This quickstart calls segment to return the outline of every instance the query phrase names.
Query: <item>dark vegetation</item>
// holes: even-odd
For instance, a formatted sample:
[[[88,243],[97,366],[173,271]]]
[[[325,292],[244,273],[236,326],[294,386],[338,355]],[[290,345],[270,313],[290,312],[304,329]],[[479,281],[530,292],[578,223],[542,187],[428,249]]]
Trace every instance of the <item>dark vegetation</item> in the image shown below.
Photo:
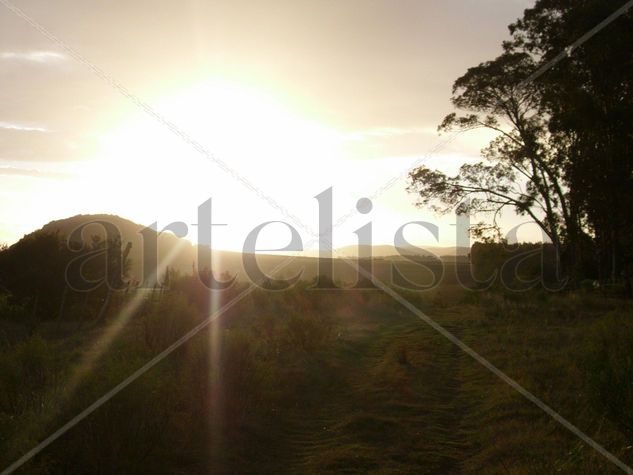
[[[487,214],[491,218],[481,222],[475,229],[480,235],[498,234],[497,218],[504,209],[509,208],[537,223],[554,247],[563,274],[574,288],[585,278],[620,286],[632,297],[631,278],[633,271],[633,215],[628,207],[633,198],[633,58],[630,48],[633,38],[633,16],[630,11],[612,23],[595,38],[576,48],[570,48],[582,35],[623,5],[619,0],[586,0],[574,2],[562,0],[539,0],[534,7],[525,11],[523,18],[510,25],[511,38],[503,43],[503,53],[498,57],[471,68],[454,83],[452,101],[455,107],[466,114],[449,113],[439,128],[443,131],[462,131],[480,128],[496,131],[498,135],[482,153],[484,161],[474,164],[466,164],[452,177],[424,166],[410,172],[410,190],[419,195],[419,205],[430,205],[441,211],[452,211],[457,207],[464,212]],[[560,63],[527,83],[529,75],[564,51],[568,54]]]
[[[404,473],[552,473],[603,473],[613,469],[609,463],[388,297],[376,291],[315,291],[304,281],[287,291],[257,290],[28,463],[28,473],[306,473],[378,471]],[[0,386],[0,462],[5,467],[181,336],[242,290],[241,285],[212,295],[197,277],[172,271],[156,289],[123,288],[109,293],[104,285],[89,292],[67,292],[64,313],[44,311],[62,299],[46,300],[45,286],[18,294],[22,280],[16,276],[16,294],[5,291],[0,299]],[[607,296],[592,288],[580,293],[553,293],[538,289],[520,293],[495,287],[482,291],[468,290],[447,282],[431,291],[405,293],[406,297],[625,461],[633,461],[630,451],[633,405],[630,362],[633,358],[633,308],[628,301]],[[108,245],[124,254],[122,243],[93,241],[89,248]],[[38,238],[57,251],[48,234]],[[100,267],[97,260],[92,270],[96,278]]]

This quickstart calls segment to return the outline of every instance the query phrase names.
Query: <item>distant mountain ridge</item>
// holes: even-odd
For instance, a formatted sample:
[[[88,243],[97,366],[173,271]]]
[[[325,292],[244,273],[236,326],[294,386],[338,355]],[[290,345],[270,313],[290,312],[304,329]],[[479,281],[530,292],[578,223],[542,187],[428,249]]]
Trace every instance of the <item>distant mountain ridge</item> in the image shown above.
[[[42,227],[40,231],[49,232],[58,232],[66,237],[80,226],[97,221],[106,221],[116,226],[121,233],[123,241],[135,242],[139,237],[139,233],[147,227],[117,215],[107,214],[81,214],[67,218],[52,221]],[[371,247],[371,256],[376,257],[390,257],[402,255],[442,256],[466,256],[469,252],[469,247],[435,246],[418,246],[398,247],[388,244],[379,244],[372,246],[347,245],[336,249],[334,253],[344,257],[358,257],[360,251],[366,252],[368,247]],[[193,248],[197,247],[187,240],[179,238],[168,232],[160,233],[159,240],[172,247],[182,240]],[[85,235],[102,234],[102,230],[96,224],[87,226]],[[309,257],[318,257],[318,251],[309,251]],[[220,252],[232,252],[230,251],[216,251]]]
[[[144,234],[147,238],[156,239],[158,255],[159,273],[167,266],[182,273],[190,273],[196,268],[212,267],[216,276],[225,271],[244,278],[243,253],[223,250],[213,250],[211,262],[211,252],[208,247],[195,245],[186,239],[179,238],[170,232],[157,233],[142,225],[116,215],[108,214],[81,214],[67,218],[51,221],[35,232],[56,233],[66,238],[83,225],[83,238],[88,242],[93,234],[105,238],[104,228],[97,223],[101,221],[114,225],[120,233],[122,242],[133,244],[130,252],[131,266],[130,277],[139,281],[146,277],[143,272],[143,256]],[[468,255],[469,248],[435,247],[417,247],[397,248],[392,245],[377,245],[371,247],[371,256],[376,259],[384,259],[388,262],[394,259],[405,261],[402,256],[419,256],[428,257],[435,260],[439,257],[443,260],[454,260],[456,255],[460,257]],[[319,272],[317,260],[318,252],[310,251],[302,255],[288,256],[277,254],[257,254],[257,261],[263,270],[272,269],[285,259],[293,262],[278,273],[278,276],[289,277],[301,272],[304,279],[314,278]],[[346,246],[336,250],[334,255],[335,267],[335,275],[344,281],[353,281],[356,275],[352,268],[342,260],[336,257],[356,258],[359,254],[359,246]],[[384,263],[385,271],[389,268],[388,263]],[[368,250],[361,247],[363,254]]]
[[[391,245],[381,244],[383,245],[365,246],[360,246],[360,250],[366,252],[368,247],[371,247],[371,253],[373,257],[390,257],[406,255],[425,256],[433,257],[434,256],[442,257],[455,256],[467,256],[470,251],[469,247],[435,246],[423,246],[425,245],[416,246],[398,247]],[[351,245],[342,247],[337,249],[339,255],[347,257],[357,257],[359,253],[359,246]]]

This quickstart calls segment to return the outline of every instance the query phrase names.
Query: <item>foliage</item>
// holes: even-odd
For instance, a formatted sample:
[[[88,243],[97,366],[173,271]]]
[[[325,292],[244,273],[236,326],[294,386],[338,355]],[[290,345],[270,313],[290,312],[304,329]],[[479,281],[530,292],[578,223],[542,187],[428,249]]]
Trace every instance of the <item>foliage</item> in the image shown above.
[[[18,415],[28,411],[33,411],[39,413],[43,412],[45,400],[42,389],[51,387],[58,389],[60,373],[62,365],[59,356],[51,345],[39,336],[35,336],[19,343],[10,350],[6,350],[0,354],[0,384],[3,389],[0,395],[0,411],[13,413]]]
[[[630,10],[602,30],[599,36],[577,48],[568,47],[580,36],[621,7],[622,3],[616,0],[588,0],[576,3],[559,0],[539,0],[534,7],[527,10],[521,19],[509,27],[513,38],[505,47],[514,51],[525,51],[547,61],[565,49],[569,55],[564,62],[539,79],[542,92],[542,104],[549,118],[549,131],[560,145],[565,180],[569,183],[573,201],[582,221],[593,236],[600,264],[600,280],[623,281],[630,288],[629,278],[633,259],[633,219],[627,205],[633,197],[633,67],[630,45],[633,40],[633,17]]]
[[[472,245],[470,257],[473,276],[478,285],[485,288],[493,283],[504,288],[514,290],[524,290],[536,287],[544,287],[553,290],[559,290],[563,283],[559,270],[555,252],[552,245],[537,243],[508,244],[505,240],[501,242],[477,242]]]
[[[127,284],[124,280],[130,265],[127,255],[130,249],[129,243],[124,249],[120,239],[104,240],[94,235],[86,245],[75,242],[68,243],[56,233],[34,232],[0,253],[0,288],[9,293],[12,301],[28,309],[31,317],[46,320],[81,317],[87,315],[95,316],[100,313],[99,309],[106,310],[104,301],[108,301],[112,290],[124,290]],[[77,314],[73,314],[72,309],[77,309]]]
[[[630,320],[630,316],[624,318],[620,312],[614,312],[595,324],[592,332],[593,336],[588,345],[584,359],[584,365],[587,377],[587,386],[594,405],[598,410],[604,411],[607,417],[621,428],[629,437],[633,437],[633,325]]]
[[[183,295],[175,294],[168,294],[157,302],[148,302],[142,315],[143,333],[143,340],[148,349],[153,352],[158,352],[166,348],[201,321],[200,314],[194,307],[187,303],[186,299]]]
[[[419,196],[419,205],[434,204],[435,210],[444,211],[457,207],[460,213],[492,213],[492,227],[497,228],[496,218],[505,207],[512,207],[519,215],[527,215],[536,222],[555,245],[560,244],[568,212],[567,199],[557,162],[558,158],[554,146],[549,140],[539,103],[540,97],[538,89],[532,84],[524,85],[522,81],[535,69],[535,61],[527,54],[506,52],[494,60],[472,68],[454,83],[452,101],[456,108],[471,112],[463,117],[453,113],[446,117],[439,129],[446,131],[465,131],[480,128],[489,129],[499,134],[483,152],[485,161],[461,166],[458,175],[451,177],[423,166],[411,172],[409,189]]]
[[[621,281],[631,296],[630,278],[633,262],[633,219],[627,204],[633,197],[633,59],[629,46],[633,38],[633,15],[629,11],[600,32],[600,37],[575,48],[569,46],[622,5],[616,0],[571,2],[564,0],[539,0],[534,7],[526,10],[522,18],[510,26],[511,39],[503,43],[503,53],[495,59],[471,68],[454,83],[452,103],[467,115],[449,114],[439,129],[463,131],[485,127],[498,135],[482,153],[484,161],[463,165],[457,175],[451,177],[423,166],[410,172],[410,190],[418,195],[420,206],[431,205],[442,212],[457,206],[459,212],[488,213],[493,216],[474,229],[479,233],[498,229],[496,217],[506,207],[521,215],[527,215],[541,227],[561,258],[561,265],[573,284],[588,276],[586,261],[597,260],[600,280]],[[557,65],[534,77],[533,73],[563,53],[568,53]]]
[[[315,472],[380,470],[411,473],[427,470],[440,473],[518,471],[530,468],[546,473],[558,470],[581,473],[604,472],[604,462],[584,450],[563,430],[553,432],[550,420],[493,377],[382,293],[359,291],[307,291],[307,283],[298,290],[279,292],[256,290],[204,330],[29,462],[31,473],[126,473],[151,472],[240,473],[292,471]],[[610,311],[626,322],[627,304],[595,294],[553,294],[542,291],[477,293],[446,287],[429,294],[412,293],[406,297],[422,308],[431,308],[434,318],[539,397],[579,419],[572,420],[593,436],[605,437],[616,451],[627,444],[626,416],[615,412],[621,402],[629,413],[628,387],[630,336],[626,325],[605,324],[602,331],[592,323]],[[158,296],[149,296],[127,320],[102,357],[94,357],[94,351],[118,323],[116,318],[90,328],[65,327],[68,333],[27,338],[0,353],[0,461],[4,466],[33,446],[200,322],[207,316],[181,291],[166,290]],[[604,415],[608,418],[597,435],[592,424]],[[43,336],[58,325],[53,322],[40,326]],[[587,351],[576,343],[587,340]]]

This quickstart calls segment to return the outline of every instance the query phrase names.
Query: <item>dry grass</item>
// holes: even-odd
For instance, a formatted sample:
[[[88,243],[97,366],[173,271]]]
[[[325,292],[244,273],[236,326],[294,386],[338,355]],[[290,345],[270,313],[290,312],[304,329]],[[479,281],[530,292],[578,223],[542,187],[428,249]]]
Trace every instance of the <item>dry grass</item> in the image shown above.
[[[143,469],[159,473],[467,473],[615,473],[614,467],[520,395],[388,297],[378,292],[309,292],[298,290],[284,293],[256,292],[213,328],[220,334],[219,359],[211,359],[210,335],[202,334],[91,416],[49,448],[28,467],[31,472],[50,473],[88,470],[97,459],[103,472],[129,473]],[[633,463],[629,417],[633,412],[633,332],[631,303],[591,295],[474,293],[447,286],[430,293],[406,294],[408,298],[503,371],[626,462]],[[72,398],[57,406],[48,405],[44,426],[40,408],[25,406],[18,415],[3,407],[0,428],[5,464],[127,375],[198,320],[195,307],[176,295],[142,308],[85,379]],[[67,375],[103,330],[89,327],[60,338],[61,325],[48,343],[34,341],[6,349],[0,356],[4,364],[26,365],[36,374],[52,357],[68,362]],[[53,383],[42,379],[41,388],[21,385],[7,372],[2,375],[5,391],[21,401],[45,401]],[[40,359],[29,358],[28,345],[39,348]]]

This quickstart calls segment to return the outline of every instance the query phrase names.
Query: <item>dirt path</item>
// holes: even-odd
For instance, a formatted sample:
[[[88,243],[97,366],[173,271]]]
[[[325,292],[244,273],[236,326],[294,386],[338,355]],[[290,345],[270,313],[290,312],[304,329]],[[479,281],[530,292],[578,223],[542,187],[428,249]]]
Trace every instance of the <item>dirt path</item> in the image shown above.
[[[459,367],[463,357],[458,350],[422,323],[402,313],[388,316],[367,316],[363,322],[350,322],[341,330],[345,336],[336,355],[332,358],[330,370],[334,376],[331,385],[316,395],[316,401],[291,410],[287,413],[286,440],[279,470],[287,473],[458,473],[461,461],[467,451],[462,425],[462,416],[467,409],[458,378]]]

